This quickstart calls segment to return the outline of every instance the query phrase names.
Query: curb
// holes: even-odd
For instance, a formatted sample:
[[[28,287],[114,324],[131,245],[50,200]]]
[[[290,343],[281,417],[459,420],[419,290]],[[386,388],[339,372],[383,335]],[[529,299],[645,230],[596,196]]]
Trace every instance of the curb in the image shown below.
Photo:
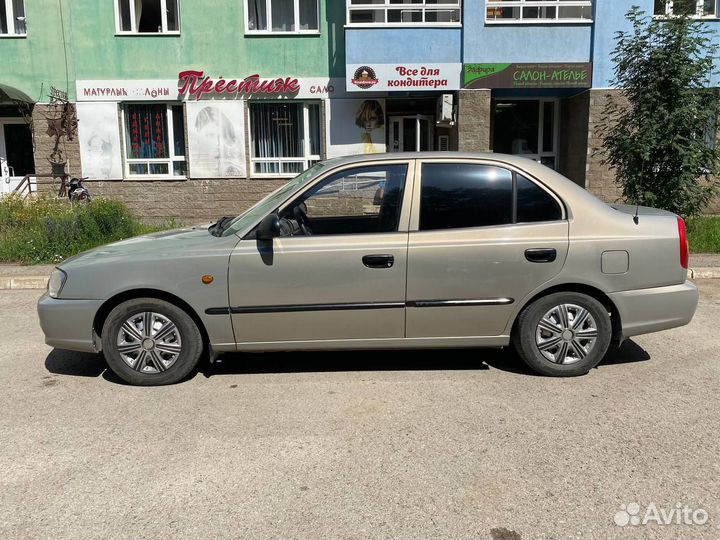
[[[45,289],[47,286],[48,277],[44,276],[26,276],[24,277],[0,277],[0,290],[17,290],[40,289]],[[688,269],[688,279],[720,279],[720,267],[699,267]]]
[[[720,278],[720,267],[700,267],[696,268],[692,268],[688,270],[688,277],[691,279],[709,279]]]
[[[43,289],[47,288],[48,276],[26,276],[24,277],[0,277],[0,290],[12,290],[35,289]]]

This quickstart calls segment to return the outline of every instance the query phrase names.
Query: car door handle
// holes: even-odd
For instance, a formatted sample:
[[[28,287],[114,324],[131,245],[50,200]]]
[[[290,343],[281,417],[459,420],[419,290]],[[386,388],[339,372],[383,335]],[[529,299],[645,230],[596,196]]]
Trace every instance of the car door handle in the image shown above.
[[[362,261],[365,266],[369,268],[391,268],[394,264],[394,255],[367,255],[362,257]]]
[[[557,251],[553,248],[534,248],[532,249],[527,249],[525,252],[525,257],[529,262],[538,263],[546,263],[555,261],[557,256]]]

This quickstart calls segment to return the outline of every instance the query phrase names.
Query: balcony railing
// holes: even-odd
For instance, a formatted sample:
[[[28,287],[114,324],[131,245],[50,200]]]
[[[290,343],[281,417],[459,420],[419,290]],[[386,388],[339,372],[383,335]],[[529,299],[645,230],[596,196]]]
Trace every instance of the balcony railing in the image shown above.
[[[347,20],[348,26],[461,26],[461,0],[428,0],[424,1],[406,0],[402,1],[394,0],[347,0]]]
[[[509,24],[518,23],[522,24],[543,23],[587,23],[592,22],[593,14],[592,0],[487,0],[486,11],[486,23],[491,24]]]

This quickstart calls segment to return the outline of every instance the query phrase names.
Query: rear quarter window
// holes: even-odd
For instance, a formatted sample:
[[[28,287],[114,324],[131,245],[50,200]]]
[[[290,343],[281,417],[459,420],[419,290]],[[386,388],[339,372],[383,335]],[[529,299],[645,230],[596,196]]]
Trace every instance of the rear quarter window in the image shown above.
[[[521,223],[561,220],[562,216],[562,211],[560,206],[556,200],[546,191],[530,180],[520,174],[516,174],[516,179],[517,201],[517,211],[516,222]]]

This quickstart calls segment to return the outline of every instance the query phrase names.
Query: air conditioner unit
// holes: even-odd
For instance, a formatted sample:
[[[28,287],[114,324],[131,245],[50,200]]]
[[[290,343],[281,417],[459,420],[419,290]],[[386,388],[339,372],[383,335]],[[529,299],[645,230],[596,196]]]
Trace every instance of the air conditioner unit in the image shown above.
[[[438,97],[436,113],[436,124],[441,125],[454,125],[454,117],[453,113],[454,103],[454,94],[443,94]]]
[[[438,138],[438,150],[441,151],[449,151],[449,145],[450,139],[448,135],[439,135]]]

